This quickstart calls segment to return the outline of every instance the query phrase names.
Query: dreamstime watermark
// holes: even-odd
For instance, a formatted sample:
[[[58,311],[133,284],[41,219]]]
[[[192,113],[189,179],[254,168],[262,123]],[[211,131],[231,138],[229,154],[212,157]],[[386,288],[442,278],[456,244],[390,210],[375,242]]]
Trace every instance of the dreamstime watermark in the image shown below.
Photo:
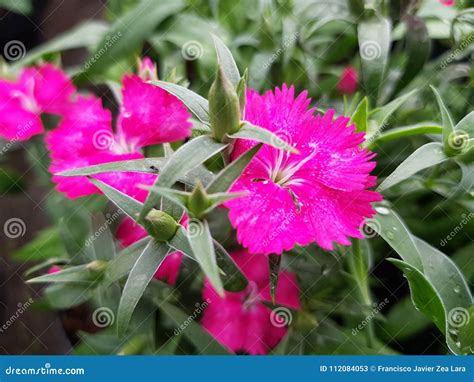
[[[13,40],[9,41],[4,45],[3,52],[4,57],[10,61],[16,61],[21,59],[25,57],[26,53],[26,48],[23,42],[22,42],[18,40]]]
[[[34,121],[30,120],[24,124],[21,124],[17,126],[16,134],[15,135],[12,139],[5,143],[0,152],[2,155],[7,153],[14,144],[22,139],[28,131],[29,130],[33,127],[33,122]]]
[[[88,247],[107,230],[110,225],[111,225],[119,218],[123,215],[123,211],[119,209],[112,214],[107,213],[105,216],[105,222],[101,225],[98,228],[92,235],[87,238],[85,242],[85,246]]]
[[[91,67],[122,37],[122,35],[121,31],[118,31],[118,32],[111,36],[106,36],[106,40],[103,46],[84,64],[84,67],[87,71]]]
[[[291,211],[291,213],[287,215],[280,225],[279,224],[278,228],[271,232],[271,233],[268,237],[264,239],[262,244],[264,248],[265,247],[266,247],[277,237],[297,218],[297,214],[293,211]]]
[[[271,312],[270,317],[270,321],[273,326],[280,328],[288,326],[292,323],[293,318],[292,313],[288,308],[282,307],[275,307]]]
[[[10,366],[5,369],[5,374],[8,375],[85,375],[85,368],[53,368],[50,363],[46,363],[43,367],[36,368],[30,367],[29,368],[23,367],[19,368]]]
[[[474,40],[474,34],[469,34],[468,36],[463,39],[459,45],[446,59],[441,62],[440,67],[440,68],[444,70],[451,62],[455,61],[457,57],[461,55],[464,50],[471,45],[471,44]]]
[[[113,312],[110,308],[106,307],[100,307],[96,309],[95,309],[92,315],[92,320],[95,326],[99,327],[100,328],[104,328],[110,326],[112,326],[115,320],[115,316]]]
[[[13,325],[18,318],[29,308],[34,301],[31,297],[25,302],[19,302],[17,305],[17,309],[14,314],[10,316],[8,320],[0,326],[0,333],[4,333],[4,331],[8,330],[9,327]]]
[[[462,307],[456,307],[452,309],[451,309],[448,314],[447,321],[449,326],[458,329],[469,324],[470,320],[470,315],[468,310]]]
[[[190,316],[174,330],[174,335],[177,336],[181,333],[193,322],[194,322],[203,311],[212,301],[209,297],[205,301],[196,303],[195,306],[196,308]]]
[[[380,58],[382,52],[380,44],[375,41],[371,40],[362,43],[360,47],[360,52],[361,58],[365,59],[365,60],[369,61]]]
[[[474,212],[470,212],[469,214],[465,214],[465,213],[461,215],[462,220],[460,222],[446,237],[441,240],[440,245],[443,247],[448,244],[448,242],[454,238],[463,228],[466,225],[474,218]]]
[[[272,54],[272,55],[263,65],[264,69],[268,69],[284,52],[287,49],[299,38],[299,32],[296,32],[289,36],[286,36],[283,40],[283,42],[280,48]]]
[[[104,129],[101,129],[96,131],[93,135],[92,139],[92,143],[95,148],[99,150],[107,150],[113,145],[114,141],[114,136],[112,132],[108,130]]]
[[[191,218],[188,223],[187,233],[189,238],[194,238],[199,236],[203,233],[205,228],[203,223],[199,219]]]
[[[26,225],[24,221],[22,219],[18,218],[9,218],[4,224],[3,228],[5,236],[6,236],[11,239],[15,239],[24,236],[26,232]]]
[[[389,299],[385,298],[382,302],[372,304],[373,308],[369,315],[366,316],[357,326],[357,327],[352,329],[352,335],[355,336],[368,325],[383,308],[389,303]]]
[[[184,59],[191,61],[197,60],[203,56],[204,51],[203,47],[201,43],[195,40],[190,40],[183,44],[181,49],[181,53]]]

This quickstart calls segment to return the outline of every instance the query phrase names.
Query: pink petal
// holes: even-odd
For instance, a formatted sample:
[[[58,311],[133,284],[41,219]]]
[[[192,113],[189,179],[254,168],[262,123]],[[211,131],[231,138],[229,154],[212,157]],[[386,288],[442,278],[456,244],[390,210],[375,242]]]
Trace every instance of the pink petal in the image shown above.
[[[29,87],[31,82],[33,83],[33,95],[36,102],[43,112],[59,114],[63,113],[69,102],[71,96],[76,90],[70,79],[61,69],[57,68],[51,64],[45,64],[35,68],[29,68],[24,70],[20,77],[20,81],[25,87]]]
[[[191,130],[190,115],[182,103],[176,97],[157,87],[144,82],[136,75],[124,76],[123,83],[123,103],[119,120],[119,132],[131,146],[134,149],[145,146],[180,140],[190,136]]]
[[[342,94],[352,94],[357,91],[358,79],[358,74],[356,68],[349,66],[345,68],[341,74],[341,76],[337,85],[337,90]]]
[[[182,253],[177,251],[168,255],[155,274],[155,278],[162,281],[166,282],[171,285],[175,285],[177,280],[182,261],[183,257]]]

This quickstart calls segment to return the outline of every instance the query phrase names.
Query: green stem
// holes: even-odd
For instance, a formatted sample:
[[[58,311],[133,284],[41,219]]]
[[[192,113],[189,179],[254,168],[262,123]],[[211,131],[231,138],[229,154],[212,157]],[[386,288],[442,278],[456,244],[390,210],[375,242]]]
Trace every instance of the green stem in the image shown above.
[[[349,256],[348,263],[350,272],[356,282],[357,286],[363,305],[371,307],[372,305],[372,300],[368,280],[368,266],[365,261],[360,248],[360,241],[354,238],[352,246],[352,255]],[[375,332],[373,322],[371,319],[366,327],[367,345],[369,348],[373,348],[375,341]]]

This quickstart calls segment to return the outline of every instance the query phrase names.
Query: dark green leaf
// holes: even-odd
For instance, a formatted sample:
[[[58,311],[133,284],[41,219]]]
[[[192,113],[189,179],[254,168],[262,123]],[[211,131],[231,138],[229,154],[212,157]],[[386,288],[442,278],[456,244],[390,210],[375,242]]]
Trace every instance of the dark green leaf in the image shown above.
[[[354,123],[356,127],[356,131],[359,132],[365,132],[367,131],[368,123],[368,106],[369,108],[367,96],[366,98],[365,96],[358,105],[351,118],[351,124]]]
[[[221,277],[223,281],[225,290],[233,292],[243,291],[248,285],[248,280],[234,261],[230,255],[221,244],[214,240],[214,246],[216,254],[217,264],[218,265],[222,275]]]
[[[270,279],[270,294],[272,301],[273,304],[277,303],[276,302],[276,294],[279,276],[280,271],[281,259],[281,255],[277,254],[271,254],[268,256],[268,260]]]
[[[442,119],[443,131],[443,143],[445,148],[449,147],[450,143],[449,144],[449,140],[454,129],[454,123],[452,117],[443,100],[439,93],[435,87],[431,86],[431,88],[436,97],[440,111]]]
[[[89,284],[98,280],[102,276],[101,273],[96,272],[90,269],[88,263],[83,265],[69,267],[57,272],[36,277],[27,281],[29,283],[84,283]]]

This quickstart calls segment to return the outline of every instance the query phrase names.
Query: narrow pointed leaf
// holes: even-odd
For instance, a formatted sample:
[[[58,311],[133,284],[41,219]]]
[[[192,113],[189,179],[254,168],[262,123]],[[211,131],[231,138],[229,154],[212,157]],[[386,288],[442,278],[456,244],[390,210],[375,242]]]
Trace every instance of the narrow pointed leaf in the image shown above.
[[[243,171],[257,153],[262,146],[261,142],[243,154],[238,158],[232,162],[221,171],[210,183],[207,188],[207,192],[210,194],[218,192],[224,192],[228,190],[239,176],[241,175]]]
[[[364,97],[358,105],[351,118],[351,123],[355,124],[357,133],[358,132],[365,132],[367,131],[368,123],[368,101],[367,97]]]
[[[394,100],[393,100],[382,107],[374,110],[371,114],[371,118],[374,119],[377,125],[377,131],[384,130],[385,126],[389,119],[398,108],[419,90],[416,89],[402,95]]]
[[[454,129],[454,123],[452,117],[443,100],[439,93],[435,87],[431,86],[431,88],[437,100],[441,115],[442,119],[443,131],[443,143],[445,148],[449,146],[449,140],[452,133]]]
[[[178,149],[168,161],[164,167],[154,186],[165,187],[171,187],[181,176],[186,174],[191,170],[205,162],[208,159],[212,157],[226,148],[227,144],[218,143],[208,136],[200,136],[190,141]],[[150,193],[147,198],[140,214],[140,219],[143,219],[148,213],[160,200],[160,196],[156,194]]]
[[[161,0],[159,3],[154,0],[141,0],[136,6],[116,20],[111,27],[106,36],[99,42],[95,51],[91,53],[90,58],[85,62],[87,63],[85,72],[89,74],[94,73],[101,73],[126,57],[131,55],[145,40],[153,31],[157,26],[169,16],[181,10],[184,6],[183,0]],[[106,51],[104,55],[104,48]]]
[[[112,260],[116,256],[113,236],[110,230],[110,224],[114,222],[121,214],[120,210],[111,215],[114,219],[111,218],[105,219],[104,215],[100,214],[96,214],[92,215],[92,234],[86,242],[86,244],[92,247],[96,260],[103,260],[107,261]]]
[[[142,208],[142,203],[141,203],[118,190],[106,184],[99,180],[95,179],[89,179],[92,183],[102,191],[107,198],[111,201],[125,213],[135,221]]]
[[[458,123],[454,128],[454,130],[457,130],[462,131],[467,133],[471,139],[474,138],[474,111],[472,111],[468,114],[460,121]]]
[[[135,308],[160,265],[164,260],[169,250],[169,246],[165,243],[160,243],[154,240],[151,240],[139,257],[131,270],[128,278],[123,290],[119,305],[117,317],[117,327],[119,335],[122,336],[126,330]]]
[[[252,140],[266,144],[276,148],[294,153],[299,152],[293,147],[284,141],[279,137],[272,132],[261,127],[253,125],[248,122],[244,122],[239,131],[229,136],[229,138],[234,139],[247,139]]]
[[[212,38],[213,38],[217,55],[218,60],[218,64],[223,68],[225,75],[236,88],[241,77],[238,69],[232,54],[230,50],[220,38],[213,34],[212,33]]]
[[[167,160],[166,158],[145,158],[143,159],[137,159],[113,162],[89,166],[61,172],[56,174],[60,176],[86,176],[99,174],[107,172],[130,172],[157,173],[163,167]]]
[[[224,283],[224,289],[228,291],[235,292],[241,291],[245,289],[248,284],[248,280],[234,261],[230,255],[221,244],[214,240],[214,246],[216,254],[217,264],[222,272],[222,279]]]
[[[144,250],[152,239],[148,236],[134,243],[120,252],[109,264],[106,270],[104,279],[105,285],[103,286],[108,287],[113,283],[119,280],[128,274]]]
[[[442,126],[433,122],[423,122],[421,123],[389,129],[385,132],[373,137],[370,147],[375,142],[384,142],[389,141],[400,138],[405,137],[416,135],[427,134],[442,134]]]
[[[180,226],[176,232],[174,237],[167,244],[173,249],[181,252],[188,257],[196,261],[196,259],[190,244],[188,237],[188,233],[184,227]]]
[[[182,311],[177,307],[166,302],[159,301],[157,304],[160,310],[167,316],[174,321],[177,327],[177,330],[181,330],[180,327],[184,322],[189,323],[183,331],[183,335],[196,347],[198,354],[219,355],[225,355],[230,353],[208,333],[194,320],[189,320],[190,315]],[[209,302],[204,302],[199,305],[204,307]]]
[[[84,283],[89,284],[95,281],[99,280],[102,275],[98,272],[95,272],[90,269],[87,264],[82,265],[70,267],[63,270],[57,272],[36,277],[27,281],[29,283]]]
[[[219,295],[224,296],[224,288],[219,273],[219,269],[217,265],[216,256],[212,238],[207,221],[201,221],[194,219],[189,221],[188,234],[189,241],[195,257],[202,269],[204,273],[218,293]]]
[[[449,158],[444,152],[440,143],[436,142],[431,142],[420,147],[414,152],[403,162],[381,183],[377,189],[377,191],[381,192],[407,179],[418,172],[422,170],[443,162],[449,159]]]
[[[373,105],[377,104],[379,92],[385,73],[386,68],[388,61],[391,39],[390,33],[391,29],[391,25],[388,19],[376,16],[367,20],[360,22],[358,26],[358,37],[362,68],[362,74],[363,80],[367,94],[372,101]]]
[[[195,115],[198,120],[207,125],[211,124],[210,123],[209,110],[209,105],[207,100],[201,96],[194,92],[182,86],[173,83],[161,81],[150,81],[151,84],[159,87],[167,91],[175,96],[182,101],[191,112]]]
[[[144,186],[143,188],[150,191],[150,193],[154,193],[159,195],[172,201],[180,206],[184,209],[187,209],[187,203],[190,193],[169,188],[156,186]]]

